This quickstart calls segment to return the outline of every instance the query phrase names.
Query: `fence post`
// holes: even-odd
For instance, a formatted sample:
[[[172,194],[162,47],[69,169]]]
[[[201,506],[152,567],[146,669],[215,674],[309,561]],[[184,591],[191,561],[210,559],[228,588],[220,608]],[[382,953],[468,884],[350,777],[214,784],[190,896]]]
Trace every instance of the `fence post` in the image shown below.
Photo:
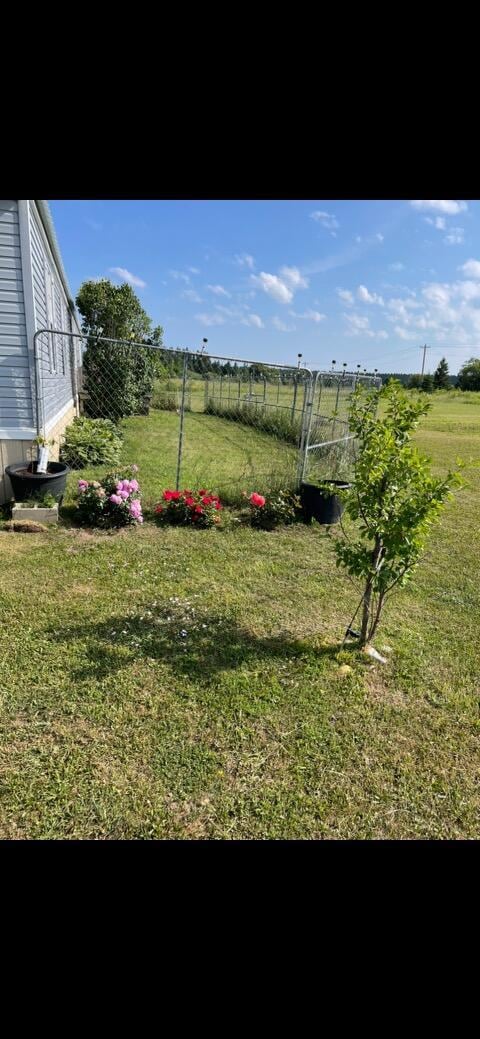
[[[332,430],[332,439],[335,439],[335,433],[336,417],[338,413],[338,406],[340,387],[340,380],[337,383],[337,391],[335,404],[334,415]]]
[[[313,412],[313,403],[314,385],[312,375],[307,383],[305,383],[304,407],[302,415],[301,437],[299,451],[297,474],[297,478],[298,488],[305,478],[311,427]]]
[[[291,420],[293,423],[295,418],[296,402],[297,396],[298,380],[296,374],[294,377],[294,391],[292,409]]]
[[[176,490],[180,490],[180,480],[183,445],[184,426],[185,400],[187,378],[188,360],[188,356],[185,352],[183,360],[182,389],[181,399],[180,418],[178,449],[176,479]]]
[[[204,411],[207,411],[208,406],[209,402],[209,376],[207,372],[205,379],[204,403]]]

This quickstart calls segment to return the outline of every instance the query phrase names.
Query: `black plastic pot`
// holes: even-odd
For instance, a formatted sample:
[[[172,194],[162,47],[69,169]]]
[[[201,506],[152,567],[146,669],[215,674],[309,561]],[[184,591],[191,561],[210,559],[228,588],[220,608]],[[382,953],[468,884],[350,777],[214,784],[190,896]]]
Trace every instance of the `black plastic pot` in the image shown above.
[[[323,486],[307,483],[301,483],[300,496],[305,522],[310,523],[313,517],[322,525],[330,525],[338,522],[343,512],[344,506],[343,501],[335,491],[348,489],[351,485],[343,480],[326,480]]]
[[[13,494],[16,502],[21,502],[34,497],[41,497],[47,493],[54,496],[61,501],[65,492],[67,476],[71,468],[62,462],[48,462],[47,473],[36,473],[37,462],[21,462],[6,466],[5,471],[10,478]]]

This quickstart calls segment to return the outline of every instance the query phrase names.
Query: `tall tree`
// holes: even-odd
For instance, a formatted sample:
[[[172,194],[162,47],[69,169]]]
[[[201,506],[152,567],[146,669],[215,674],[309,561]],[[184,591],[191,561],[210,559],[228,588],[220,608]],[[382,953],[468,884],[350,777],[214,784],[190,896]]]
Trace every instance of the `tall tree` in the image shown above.
[[[433,377],[434,389],[449,389],[450,384],[449,379],[448,364],[445,357],[440,360]]]
[[[457,382],[458,387],[463,390],[472,390],[476,391],[480,390],[480,359],[476,358],[472,358],[464,364],[460,370]]]
[[[122,417],[144,410],[146,397],[152,390],[154,377],[161,364],[161,353],[138,344],[150,344],[158,348],[162,343],[163,329],[159,326],[153,328],[150,319],[130,285],[126,284],[116,286],[107,279],[83,282],[76,299],[76,304],[82,317],[82,330],[88,337],[83,364],[88,395],[87,410],[92,417],[110,418],[116,421]],[[122,343],[107,343],[104,339],[121,339]]]

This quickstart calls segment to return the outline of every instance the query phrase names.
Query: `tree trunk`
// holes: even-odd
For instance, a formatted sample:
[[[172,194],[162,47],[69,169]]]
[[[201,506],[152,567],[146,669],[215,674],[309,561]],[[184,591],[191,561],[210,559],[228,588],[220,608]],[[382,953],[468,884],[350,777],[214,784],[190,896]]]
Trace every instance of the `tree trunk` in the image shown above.
[[[359,648],[363,648],[373,633],[377,626],[379,618],[379,610],[369,633],[369,625],[374,579],[383,555],[383,548],[381,539],[377,537],[372,553],[372,564],[371,571],[366,583],[363,599],[363,603],[362,622],[359,643]]]

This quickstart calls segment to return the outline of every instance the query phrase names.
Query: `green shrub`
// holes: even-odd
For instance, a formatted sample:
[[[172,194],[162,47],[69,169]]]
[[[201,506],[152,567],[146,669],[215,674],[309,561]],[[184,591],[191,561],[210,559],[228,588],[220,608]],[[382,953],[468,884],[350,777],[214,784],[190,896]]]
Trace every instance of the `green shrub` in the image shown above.
[[[291,524],[297,520],[301,514],[301,503],[299,498],[294,494],[288,491],[280,491],[263,496],[253,492],[248,499],[250,512],[249,517],[252,526],[260,529],[271,530],[278,526]]]
[[[94,419],[84,417],[74,419],[73,423],[66,428],[65,439],[62,449],[62,460],[73,468],[82,468],[103,464],[118,465],[121,455],[123,435],[118,427],[111,421],[107,419]]]

